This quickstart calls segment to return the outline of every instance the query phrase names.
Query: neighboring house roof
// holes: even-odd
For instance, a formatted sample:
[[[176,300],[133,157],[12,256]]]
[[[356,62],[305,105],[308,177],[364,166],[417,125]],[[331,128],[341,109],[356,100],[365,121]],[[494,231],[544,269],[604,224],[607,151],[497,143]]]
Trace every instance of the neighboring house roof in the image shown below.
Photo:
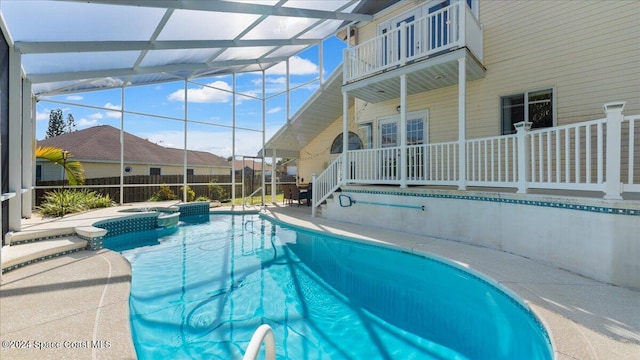
[[[51,146],[63,149],[70,152],[74,160],[85,161],[112,162],[120,162],[120,130],[108,125],[101,125],[75,131],[37,142],[37,146]],[[181,166],[184,162],[184,153],[182,149],[169,148],[161,146],[149,141],[123,131],[124,145],[124,163],[135,163],[165,165],[177,165]],[[230,167],[225,158],[207,152],[187,150],[187,162],[189,166]]]
[[[243,161],[246,168],[254,169],[256,171],[261,171],[262,169],[262,164],[263,163],[259,162],[253,160],[247,159]],[[242,170],[242,166],[243,162],[242,160],[234,160],[235,168],[236,172]],[[271,171],[271,165],[265,163],[264,166],[264,171]],[[229,163],[229,166],[231,166],[231,163]]]
[[[266,152],[264,156],[272,156],[272,149],[276,149],[276,157],[291,157],[298,158],[300,150],[306,146],[331,124],[343,114],[343,96],[341,90],[343,76],[342,68],[340,65],[325,82],[321,88],[316,91],[282,128],[278,130],[276,134],[271,137],[265,145]],[[354,104],[354,100],[353,96],[349,96],[348,103],[351,108]],[[263,155],[263,149],[258,153]]]

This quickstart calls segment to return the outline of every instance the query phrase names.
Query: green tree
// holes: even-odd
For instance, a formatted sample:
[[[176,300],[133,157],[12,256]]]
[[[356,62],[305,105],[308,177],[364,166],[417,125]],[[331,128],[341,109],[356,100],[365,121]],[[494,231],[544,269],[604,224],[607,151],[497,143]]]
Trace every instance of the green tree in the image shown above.
[[[49,118],[49,122],[47,132],[46,130],[45,138],[50,138],[70,132],[75,131],[76,127],[75,120],[71,113],[68,114],[66,122],[65,122],[62,110],[59,108],[55,110],[51,110]]]
[[[66,133],[65,129],[66,125],[63,116],[63,111],[59,108],[55,110],[51,110],[49,118],[49,122],[48,127],[45,138],[51,138]]]
[[[71,132],[76,130],[76,125],[75,120],[72,114],[70,113],[67,115],[66,132]]]

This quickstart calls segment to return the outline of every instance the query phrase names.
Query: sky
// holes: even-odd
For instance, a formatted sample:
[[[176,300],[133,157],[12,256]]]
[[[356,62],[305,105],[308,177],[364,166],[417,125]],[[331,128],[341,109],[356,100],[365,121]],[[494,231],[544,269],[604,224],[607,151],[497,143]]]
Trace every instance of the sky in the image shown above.
[[[188,101],[185,107],[184,97],[184,81],[173,82],[124,88],[124,131],[166,147],[182,148],[185,141],[185,108],[188,117],[186,142],[189,150],[206,151],[226,158],[232,155],[233,96],[231,92],[233,85],[232,75],[192,79],[187,87]],[[122,94],[120,88],[114,89],[53,96],[40,98],[36,107],[36,137],[39,141],[45,138],[50,112],[59,108],[63,111],[65,119],[72,113],[77,130],[100,125],[110,125],[117,128],[121,125]],[[256,156],[262,145],[262,73],[243,73],[236,75],[235,123],[236,127],[236,155]],[[290,59],[290,86],[291,90],[289,116],[293,116],[319,86],[319,56],[318,46],[314,46]],[[286,103],[286,64],[282,63],[266,71],[265,136],[267,142],[285,123],[287,118]],[[327,78],[341,63],[345,43],[335,37],[330,37],[323,42],[323,79]]]

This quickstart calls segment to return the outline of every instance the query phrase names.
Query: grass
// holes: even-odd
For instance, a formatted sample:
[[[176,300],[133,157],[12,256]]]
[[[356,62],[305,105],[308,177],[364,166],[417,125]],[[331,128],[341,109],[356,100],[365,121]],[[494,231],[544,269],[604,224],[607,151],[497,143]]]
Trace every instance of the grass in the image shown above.
[[[260,195],[247,199],[247,205],[255,205],[260,204],[262,200]],[[282,203],[284,198],[284,194],[282,193],[278,193],[280,194],[276,194],[276,202]],[[237,197],[233,203],[233,205],[242,205],[244,199],[238,198]],[[271,195],[265,195],[265,201],[268,203],[272,202],[271,201]]]

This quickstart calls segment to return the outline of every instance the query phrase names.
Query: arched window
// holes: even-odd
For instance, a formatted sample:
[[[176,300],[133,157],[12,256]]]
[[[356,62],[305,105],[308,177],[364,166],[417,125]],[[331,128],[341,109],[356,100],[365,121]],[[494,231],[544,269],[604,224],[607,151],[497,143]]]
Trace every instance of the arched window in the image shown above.
[[[353,132],[349,132],[348,146],[348,150],[357,150],[363,148],[363,144],[361,140],[357,134]],[[333,154],[337,154],[342,153],[343,145],[343,133],[340,133],[334,140],[331,146],[330,153]]]

